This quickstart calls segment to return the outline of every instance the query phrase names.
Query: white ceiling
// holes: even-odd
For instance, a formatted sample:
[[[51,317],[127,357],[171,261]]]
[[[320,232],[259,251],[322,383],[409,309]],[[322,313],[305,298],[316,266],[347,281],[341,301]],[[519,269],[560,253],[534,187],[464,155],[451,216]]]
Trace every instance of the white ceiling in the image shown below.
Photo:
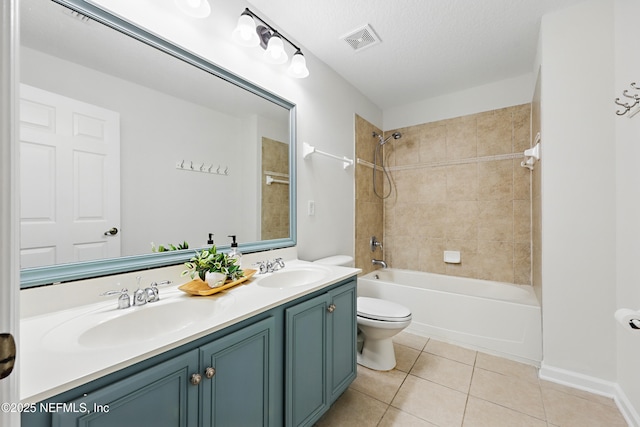
[[[585,0],[307,0],[249,0],[252,10],[287,36],[293,39],[340,74],[382,109],[405,104],[533,72],[541,18],[544,14],[570,6]],[[366,24],[370,24],[382,42],[356,52],[341,38]]]

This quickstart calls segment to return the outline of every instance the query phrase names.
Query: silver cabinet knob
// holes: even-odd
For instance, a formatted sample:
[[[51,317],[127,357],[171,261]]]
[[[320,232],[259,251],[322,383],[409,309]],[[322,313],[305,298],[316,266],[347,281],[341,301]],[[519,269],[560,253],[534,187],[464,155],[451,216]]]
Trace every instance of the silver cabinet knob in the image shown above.
[[[335,304],[330,304],[327,309],[327,310],[329,313],[333,313],[334,312],[336,308]]]
[[[202,378],[201,374],[195,373],[191,375],[190,381],[192,385],[197,385],[201,382]]]
[[[207,367],[205,371],[205,375],[207,379],[210,379],[214,377],[216,372],[215,368],[211,367]]]

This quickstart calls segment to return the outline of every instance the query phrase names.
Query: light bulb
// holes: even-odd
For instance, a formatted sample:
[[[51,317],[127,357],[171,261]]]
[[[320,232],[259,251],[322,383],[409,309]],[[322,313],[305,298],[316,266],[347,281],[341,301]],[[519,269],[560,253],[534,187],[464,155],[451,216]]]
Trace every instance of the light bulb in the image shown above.
[[[285,51],[283,41],[277,33],[274,33],[269,40],[265,54],[265,59],[269,62],[275,64],[280,64],[284,63],[288,60],[288,56]]]
[[[247,47],[251,47],[259,45],[260,41],[258,36],[256,32],[256,28],[254,19],[249,15],[243,13],[238,20],[238,23],[232,34],[232,37],[235,42],[243,46]]]
[[[291,63],[288,69],[288,74],[293,77],[298,78],[306,78],[309,74],[308,68],[306,66],[306,60],[301,52],[297,51],[292,58]]]

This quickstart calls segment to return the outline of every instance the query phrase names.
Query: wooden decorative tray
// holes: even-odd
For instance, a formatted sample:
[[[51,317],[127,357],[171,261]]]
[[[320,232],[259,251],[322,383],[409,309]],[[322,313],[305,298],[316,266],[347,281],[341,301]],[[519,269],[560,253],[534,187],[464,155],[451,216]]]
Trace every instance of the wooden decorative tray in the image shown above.
[[[237,280],[233,281],[228,280],[222,285],[214,288],[210,288],[207,283],[198,278],[193,280],[178,287],[181,290],[189,294],[199,296],[208,296],[230,288],[244,282],[253,276],[257,270],[253,269],[243,269],[245,275]]]

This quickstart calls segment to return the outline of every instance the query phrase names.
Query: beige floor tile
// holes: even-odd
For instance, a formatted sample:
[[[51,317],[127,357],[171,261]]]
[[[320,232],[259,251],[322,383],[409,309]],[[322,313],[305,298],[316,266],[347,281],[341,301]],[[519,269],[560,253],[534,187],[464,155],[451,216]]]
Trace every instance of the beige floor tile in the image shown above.
[[[470,365],[474,365],[476,357],[476,351],[468,349],[444,342],[430,339],[425,348],[424,351],[453,360]]]
[[[444,386],[410,375],[409,375],[401,387],[398,393],[392,402],[392,406],[437,425],[441,427],[459,427],[462,421],[467,395]]]
[[[417,350],[422,351],[427,343],[429,339],[425,337],[423,337],[406,332],[403,331],[393,337],[393,342],[398,344],[413,348]]]
[[[429,353],[423,352],[416,362],[410,373],[414,375],[454,389],[464,393],[468,393],[473,370],[472,366]]]
[[[476,367],[510,376],[519,378],[538,383],[538,371],[537,367],[530,365],[479,352],[478,353],[476,359]]]
[[[467,403],[462,427],[547,427],[546,421],[536,418],[530,416],[478,398],[470,396]]]
[[[548,422],[563,427],[628,427],[626,422],[617,408],[606,404],[602,404],[570,394],[565,393],[546,387],[542,389],[543,398]]]
[[[357,377],[350,387],[367,395],[388,404],[390,404],[408,374],[397,370],[387,371],[376,371],[357,365]]]
[[[540,380],[540,384],[543,391],[546,388],[569,394],[589,400],[594,402],[613,407],[617,408],[615,401],[611,398],[594,394],[589,392],[566,386],[548,381],[544,380]]]
[[[480,398],[532,416],[541,419],[545,419],[545,414],[540,387],[537,383],[517,378],[478,368],[474,369],[469,395]]]
[[[390,407],[384,416],[378,427],[437,427],[436,425],[420,418],[392,407]]]
[[[347,389],[343,394],[320,419],[315,425],[319,427],[327,426],[354,427],[373,427],[377,426],[386,411],[387,405],[356,390]]]
[[[402,345],[394,343],[394,347],[396,359],[396,365],[395,369],[404,372],[409,372],[415,363],[419,356],[421,352],[416,349]]]

